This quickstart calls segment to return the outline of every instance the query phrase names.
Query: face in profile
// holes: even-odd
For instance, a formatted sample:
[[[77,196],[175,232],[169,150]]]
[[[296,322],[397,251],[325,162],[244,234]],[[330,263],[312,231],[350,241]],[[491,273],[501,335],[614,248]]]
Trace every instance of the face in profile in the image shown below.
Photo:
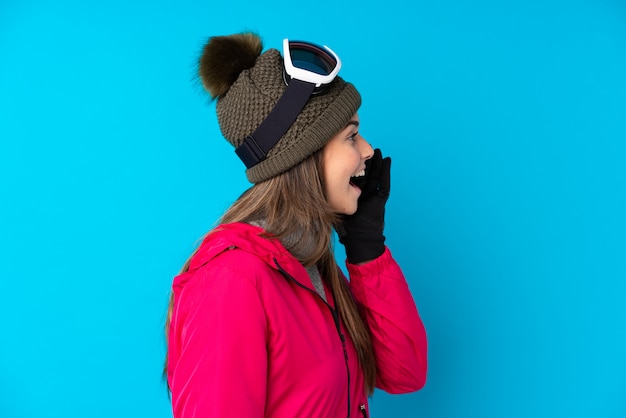
[[[352,181],[353,177],[363,176],[365,172],[365,161],[373,156],[373,149],[369,144],[359,133],[359,117],[354,115],[343,130],[332,137],[322,150],[324,183],[327,200],[331,207],[336,213],[349,215],[356,212],[359,198],[361,191]]]

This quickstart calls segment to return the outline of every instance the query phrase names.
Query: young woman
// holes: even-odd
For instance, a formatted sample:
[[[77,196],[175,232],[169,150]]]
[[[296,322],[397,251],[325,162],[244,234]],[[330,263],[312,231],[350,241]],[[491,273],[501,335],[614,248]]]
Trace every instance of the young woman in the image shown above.
[[[175,278],[166,328],[168,347],[166,369],[175,417],[368,417],[368,398],[376,387],[393,394],[419,390],[425,383],[427,364],[426,334],[403,274],[383,241],[384,208],[389,194],[391,160],[373,149],[360,134],[357,112],[361,99],[354,86],[337,76],[341,62],[331,49],[304,42],[284,41],[283,56],[273,48],[263,53],[260,38],[252,33],[209,38],[198,67],[203,84],[217,103],[218,120],[223,134],[246,165],[247,178],[254,184],[230,207]],[[332,242],[333,227],[346,251],[349,280],[343,275],[334,258]]]

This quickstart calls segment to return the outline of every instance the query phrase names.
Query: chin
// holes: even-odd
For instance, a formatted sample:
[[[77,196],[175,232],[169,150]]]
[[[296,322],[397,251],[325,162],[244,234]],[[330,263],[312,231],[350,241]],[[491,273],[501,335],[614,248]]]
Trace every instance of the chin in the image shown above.
[[[334,212],[341,215],[352,215],[355,213],[356,213],[357,208],[356,206],[352,207],[348,207],[342,206],[344,207],[336,207],[334,208]]]
[[[357,205],[352,206],[354,207],[347,207],[341,208],[343,209],[338,212],[344,215],[352,215],[356,213],[358,207],[357,206]]]
[[[343,195],[341,199],[331,199],[329,203],[330,203],[331,209],[336,213],[342,215],[353,215],[357,211],[358,207],[358,197],[354,198],[347,198]]]

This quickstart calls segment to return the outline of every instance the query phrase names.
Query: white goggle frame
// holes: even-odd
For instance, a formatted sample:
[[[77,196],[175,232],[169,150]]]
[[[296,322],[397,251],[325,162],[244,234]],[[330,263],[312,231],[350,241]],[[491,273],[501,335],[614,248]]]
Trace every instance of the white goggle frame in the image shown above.
[[[341,68],[341,61],[337,54],[324,44],[323,49],[328,53],[333,57],[337,64],[330,74],[326,75],[319,74],[305,69],[295,67],[292,62],[289,45],[289,41],[286,37],[283,41],[283,54],[285,71],[291,78],[315,84],[316,88],[330,83],[335,79]],[[313,46],[313,47],[320,48],[319,46],[312,44],[306,43]]]

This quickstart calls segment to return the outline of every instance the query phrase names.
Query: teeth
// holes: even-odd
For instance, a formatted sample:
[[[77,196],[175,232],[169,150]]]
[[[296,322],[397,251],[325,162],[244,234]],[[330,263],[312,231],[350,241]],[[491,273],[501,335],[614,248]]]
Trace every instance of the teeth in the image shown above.
[[[361,177],[365,175],[365,170],[361,170],[361,171],[352,176],[353,177]]]

